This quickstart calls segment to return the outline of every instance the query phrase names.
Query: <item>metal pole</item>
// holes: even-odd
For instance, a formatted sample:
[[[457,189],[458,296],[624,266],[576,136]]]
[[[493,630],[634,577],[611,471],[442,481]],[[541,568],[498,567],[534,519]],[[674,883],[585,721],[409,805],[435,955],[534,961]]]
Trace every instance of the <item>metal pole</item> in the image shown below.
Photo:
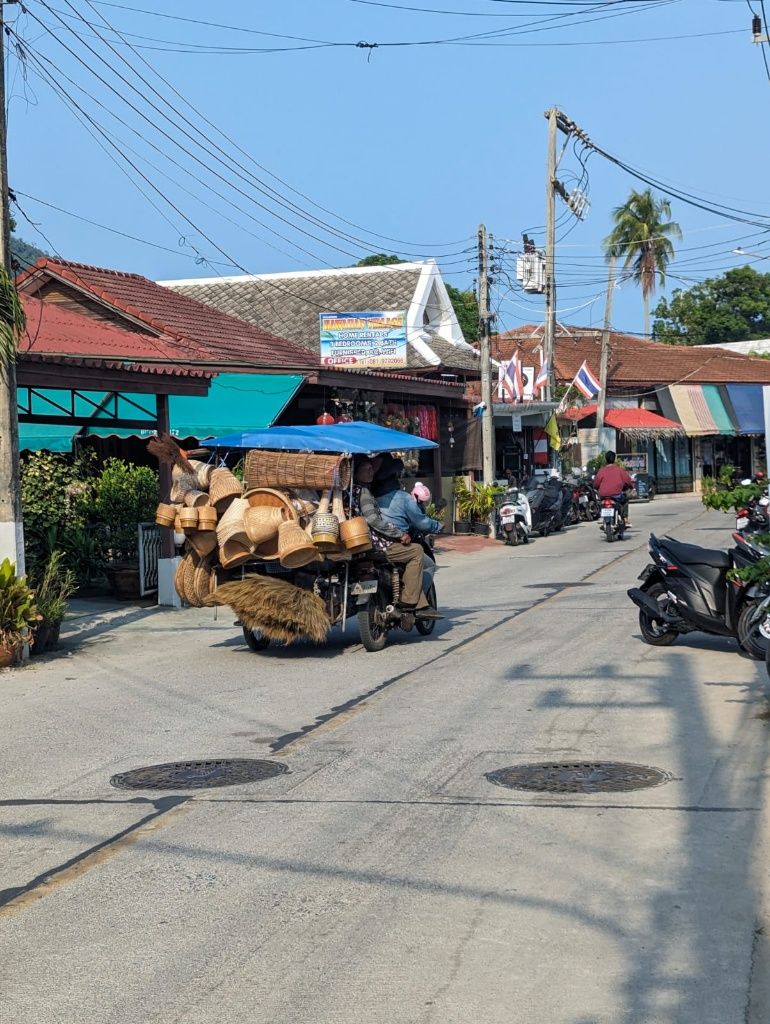
[[[601,431],[604,425],[610,340],[616,257],[612,255],[609,261],[608,281],[603,329],[601,337],[600,382],[600,391],[598,397],[596,421],[597,430]]]
[[[494,428],[492,402],[491,369],[489,291],[487,237],[485,225],[481,224],[478,230],[478,294],[481,373],[481,399],[484,407],[482,413],[482,422],[483,484],[494,484],[495,475],[494,442]]]
[[[7,365],[0,365],[0,560],[7,558],[14,562],[18,573],[23,574],[25,566],[20,490],[16,371],[15,362],[11,359]],[[0,0],[0,264],[12,276],[10,252],[10,225],[8,199],[7,153],[5,78],[5,49],[4,4],[16,0]]]
[[[764,415],[765,437],[765,442],[766,464],[770,464],[770,386],[763,386],[763,401]],[[770,482],[768,485],[768,495],[770,498]]]
[[[545,401],[551,401],[553,393],[554,375],[554,354],[556,331],[556,291],[555,268],[555,184],[557,155],[557,108],[552,108],[547,112],[548,124],[548,147],[546,185],[546,265],[544,342],[543,347],[545,358],[548,358],[549,376],[545,389]]]

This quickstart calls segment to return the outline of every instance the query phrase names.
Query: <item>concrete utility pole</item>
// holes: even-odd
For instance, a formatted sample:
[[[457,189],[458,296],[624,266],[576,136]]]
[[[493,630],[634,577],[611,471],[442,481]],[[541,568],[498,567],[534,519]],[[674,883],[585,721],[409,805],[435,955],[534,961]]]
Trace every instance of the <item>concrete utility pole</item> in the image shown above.
[[[548,125],[548,148],[546,186],[546,246],[545,269],[545,312],[543,353],[549,367],[549,378],[545,388],[545,398],[548,402],[552,399],[554,375],[554,353],[556,333],[556,291],[555,268],[555,213],[557,149],[557,117],[558,111],[555,107],[547,111]]]
[[[24,570],[24,551],[20,493],[16,373],[15,363],[12,358],[7,365],[0,365],[0,560],[7,557],[16,564],[17,572],[21,574]],[[12,276],[10,252],[10,226],[8,197],[6,114],[5,85],[5,44],[4,5],[17,0],[0,0],[0,259],[2,267]]]
[[[479,330],[481,369],[481,400],[484,407],[482,413],[482,450],[483,484],[493,484],[495,477],[495,453],[492,399],[490,339],[489,280],[487,236],[486,227],[482,224],[478,229],[478,286]]]
[[[600,391],[598,396],[596,422],[597,429],[601,430],[604,426],[604,421],[606,402],[606,395],[612,311],[615,281],[615,272],[616,256],[611,256],[609,262],[608,281],[603,329],[601,339],[600,378]]]

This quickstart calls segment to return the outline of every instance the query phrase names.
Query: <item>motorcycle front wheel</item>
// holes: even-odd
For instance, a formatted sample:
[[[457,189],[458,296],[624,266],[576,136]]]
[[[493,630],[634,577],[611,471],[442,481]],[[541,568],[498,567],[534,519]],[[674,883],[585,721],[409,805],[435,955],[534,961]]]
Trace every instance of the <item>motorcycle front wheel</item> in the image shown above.
[[[760,629],[765,617],[754,623],[750,620],[756,609],[756,604],[752,601],[747,601],[739,613],[736,632],[739,645],[742,651],[754,659],[761,660],[765,658],[770,645],[768,639],[764,637]]]
[[[270,645],[270,640],[264,636],[259,630],[253,630],[243,625],[243,634],[245,642],[251,651],[255,653],[259,653],[265,650]]]

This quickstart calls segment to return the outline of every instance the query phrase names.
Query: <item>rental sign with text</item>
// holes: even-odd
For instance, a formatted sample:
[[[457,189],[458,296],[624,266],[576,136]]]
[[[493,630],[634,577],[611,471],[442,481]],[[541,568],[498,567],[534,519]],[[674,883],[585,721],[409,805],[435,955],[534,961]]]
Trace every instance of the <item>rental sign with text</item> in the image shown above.
[[[407,311],[320,313],[320,350],[322,366],[364,369],[404,369],[407,365]]]

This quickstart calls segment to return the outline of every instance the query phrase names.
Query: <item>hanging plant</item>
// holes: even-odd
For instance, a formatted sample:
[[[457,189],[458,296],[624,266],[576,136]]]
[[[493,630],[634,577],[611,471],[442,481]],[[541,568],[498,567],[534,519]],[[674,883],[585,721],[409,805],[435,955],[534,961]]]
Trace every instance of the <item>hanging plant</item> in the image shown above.
[[[18,342],[26,326],[26,317],[15,284],[5,268],[0,267],[0,365],[4,367],[15,361],[17,352]]]

